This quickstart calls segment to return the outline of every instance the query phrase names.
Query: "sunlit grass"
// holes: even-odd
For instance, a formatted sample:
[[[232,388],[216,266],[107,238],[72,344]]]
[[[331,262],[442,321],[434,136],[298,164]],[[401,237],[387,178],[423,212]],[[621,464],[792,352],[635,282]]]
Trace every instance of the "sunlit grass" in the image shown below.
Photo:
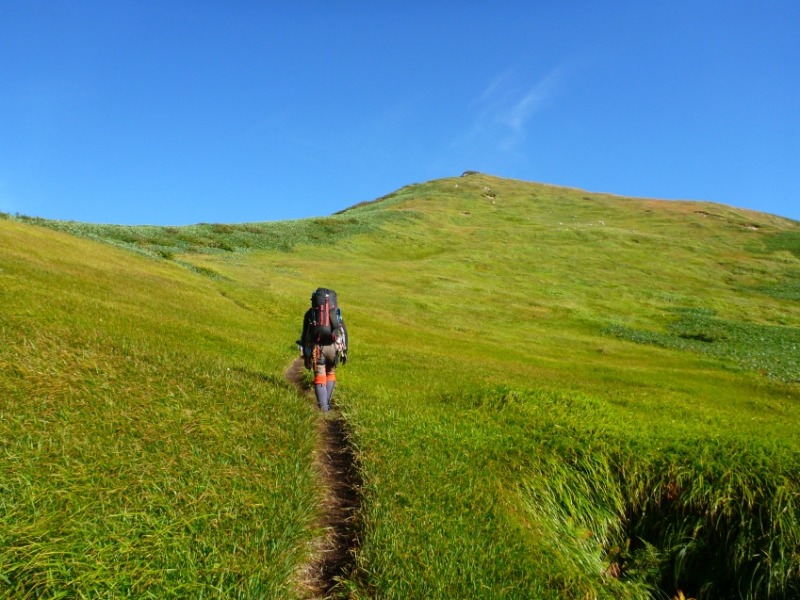
[[[185,271],[115,250],[11,223],[0,231],[0,275],[3,309],[0,318],[0,438],[3,459],[0,463],[0,597],[194,597],[243,598],[292,596],[295,569],[305,558],[318,508],[318,493],[311,464],[314,439],[313,412],[273,370],[283,348],[269,346],[257,332],[262,320]]]
[[[351,587],[358,598],[642,598],[653,597],[792,597],[800,579],[797,345],[800,311],[792,292],[800,264],[795,248],[799,225],[787,220],[705,203],[634,200],[475,175],[415,185],[333,218],[299,223],[146,228],[46,224],[144,251],[150,258],[6,219],[0,223],[2,314],[2,420],[5,461],[3,521],[21,526],[3,530],[0,590],[118,596],[290,597],[293,574],[307,555],[318,491],[312,480],[313,409],[281,382],[310,292],[319,285],[337,289],[352,337],[351,362],[341,370],[337,398],[354,436],[364,474],[364,537]],[[124,559],[109,562],[114,548]]]

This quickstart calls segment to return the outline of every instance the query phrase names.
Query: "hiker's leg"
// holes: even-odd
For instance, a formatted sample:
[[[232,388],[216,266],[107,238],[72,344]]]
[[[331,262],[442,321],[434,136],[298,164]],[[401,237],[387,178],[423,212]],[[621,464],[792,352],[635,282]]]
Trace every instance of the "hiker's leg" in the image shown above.
[[[319,407],[323,412],[327,412],[329,409],[329,397],[327,389],[327,379],[325,359],[321,352],[320,352],[315,365],[315,374],[314,385],[315,393]]]
[[[336,367],[336,346],[332,344],[321,348],[321,354],[324,358],[325,363],[326,383],[326,389],[329,406],[330,406],[336,379],[335,371]]]
[[[326,389],[329,403],[331,401],[336,381],[335,368],[333,368],[327,372]]]
[[[324,412],[326,412],[329,410],[329,406],[327,389],[325,384],[315,384],[315,393],[319,408]]]

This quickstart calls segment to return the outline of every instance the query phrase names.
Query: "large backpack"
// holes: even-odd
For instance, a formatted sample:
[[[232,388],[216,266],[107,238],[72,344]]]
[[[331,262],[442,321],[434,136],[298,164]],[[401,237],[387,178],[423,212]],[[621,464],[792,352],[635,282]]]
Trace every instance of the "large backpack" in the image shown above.
[[[310,341],[315,344],[324,345],[332,344],[343,335],[341,313],[339,309],[336,292],[326,288],[319,288],[311,295],[311,318]]]

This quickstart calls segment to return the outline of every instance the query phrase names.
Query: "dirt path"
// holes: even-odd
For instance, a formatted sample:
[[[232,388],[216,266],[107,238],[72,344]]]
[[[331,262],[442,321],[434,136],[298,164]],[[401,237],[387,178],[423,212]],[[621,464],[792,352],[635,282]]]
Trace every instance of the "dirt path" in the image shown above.
[[[301,586],[315,599],[347,597],[346,590],[337,588],[341,579],[350,577],[354,573],[361,536],[361,522],[360,518],[362,481],[357,458],[351,442],[347,422],[335,408],[318,419],[318,440],[314,465],[325,488],[320,526],[324,529],[324,535],[315,542],[312,558],[304,568],[300,578]],[[296,359],[285,372],[285,377],[306,395],[313,398],[311,391],[304,382],[302,359]]]

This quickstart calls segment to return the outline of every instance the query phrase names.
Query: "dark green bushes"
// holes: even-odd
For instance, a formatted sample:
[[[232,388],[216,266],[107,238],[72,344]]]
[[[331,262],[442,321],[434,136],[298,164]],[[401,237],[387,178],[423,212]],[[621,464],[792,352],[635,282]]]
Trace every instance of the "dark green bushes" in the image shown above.
[[[302,220],[240,224],[200,224],[180,227],[104,225],[62,221],[54,221],[33,217],[17,217],[22,221],[88,238],[102,241],[162,258],[170,259],[179,253],[233,252],[252,249],[289,251],[299,244],[317,245],[322,244],[334,244],[350,236],[372,231],[385,222],[405,216],[400,212],[378,212],[354,213]]]
[[[768,377],[787,382],[800,381],[800,328],[784,326],[725,320],[716,317],[712,310],[696,309],[674,309],[679,318],[669,324],[664,332],[649,331],[614,325],[607,328],[606,332],[622,339],[669,348],[705,353],[734,362],[743,368],[760,372]]]
[[[800,258],[800,231],[794,231],[790,230],[775,233],[765,237],[763,240],[765,248],[768,252],[787,251]]]

